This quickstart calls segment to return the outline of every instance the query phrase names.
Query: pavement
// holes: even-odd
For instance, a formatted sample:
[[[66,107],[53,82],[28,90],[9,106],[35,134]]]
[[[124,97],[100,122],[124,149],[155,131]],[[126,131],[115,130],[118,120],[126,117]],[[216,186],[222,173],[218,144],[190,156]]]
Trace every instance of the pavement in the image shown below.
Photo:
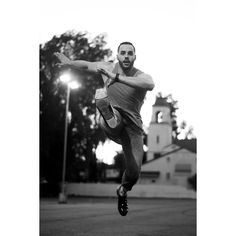
[[[128,199],[129,211],[125,217],[120,216],[117,210],[117,198],[91,198],[68,198],[67,204],[58,204],[57,199],[41,199],[40,204],[40,236],[196,236],[196,200],[190,199],[144,199],[130,198]]]

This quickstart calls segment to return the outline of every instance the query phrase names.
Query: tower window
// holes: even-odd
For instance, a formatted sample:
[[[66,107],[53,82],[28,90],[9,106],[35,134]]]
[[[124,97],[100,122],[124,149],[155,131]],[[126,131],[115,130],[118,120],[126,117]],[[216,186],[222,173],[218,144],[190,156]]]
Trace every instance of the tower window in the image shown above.
[[[163,113],[160,111],[159,110],[156,114],[156,123],[161,123],[163,120]]]
[[[160,137],[158,135],[156,138],[156,142],[159,143],[160,141]]]

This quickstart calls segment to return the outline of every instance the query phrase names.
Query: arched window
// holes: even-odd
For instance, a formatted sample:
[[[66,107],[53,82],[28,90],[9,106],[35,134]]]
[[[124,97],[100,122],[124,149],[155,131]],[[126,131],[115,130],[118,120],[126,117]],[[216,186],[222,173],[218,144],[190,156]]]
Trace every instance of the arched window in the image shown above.
[[[161,111],[157,111],[159,112],[156,112],[156,123],[161,123],[163,120],[163,113]]]

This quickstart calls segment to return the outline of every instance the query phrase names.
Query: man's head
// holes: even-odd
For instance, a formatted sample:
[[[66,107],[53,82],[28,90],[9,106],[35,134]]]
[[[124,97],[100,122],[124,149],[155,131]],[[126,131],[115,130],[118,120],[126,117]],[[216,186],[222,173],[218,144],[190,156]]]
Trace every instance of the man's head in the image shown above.
[[[136,60],[135,49],[135,48],[132,43],[128,42],[123,42],[119,45],[118,50],[117,58],[118,60],[120,65],[123,70],[128,70],[132,68],[135,60]]]

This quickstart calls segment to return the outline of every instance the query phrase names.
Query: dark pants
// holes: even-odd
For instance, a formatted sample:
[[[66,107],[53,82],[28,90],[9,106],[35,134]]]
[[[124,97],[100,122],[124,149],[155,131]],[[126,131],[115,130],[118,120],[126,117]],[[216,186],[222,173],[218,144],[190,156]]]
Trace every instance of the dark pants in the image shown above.
[[[143,134],[139,130],[134,128],[129,121],[125,120],[117,110],[115,110],[116,116],[117,114],[121,117],[120,122],[115,128],[110,128],[104,120],[102,116],[99,118],[100,124],[103,129],[109,138],[118,143],[122,145],[122,148],[124,153],[126,168],[123,174],[122,181],[122,186],[124,186],[127,191],[130,191],[137,181],[138,180],[141,168],[143,156]]]

